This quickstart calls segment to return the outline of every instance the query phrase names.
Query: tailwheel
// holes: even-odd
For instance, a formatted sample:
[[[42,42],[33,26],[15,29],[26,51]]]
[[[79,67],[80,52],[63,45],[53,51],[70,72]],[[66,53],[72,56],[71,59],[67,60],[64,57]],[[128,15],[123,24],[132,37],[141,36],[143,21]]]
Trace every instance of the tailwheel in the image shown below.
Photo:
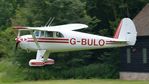
[[[32,66],[41,66],[50,65],[54,64],[54,60],[52,59],[47,59],[46,61],[42,60],[39,60],[33,59],[29,61],[29,65]]]

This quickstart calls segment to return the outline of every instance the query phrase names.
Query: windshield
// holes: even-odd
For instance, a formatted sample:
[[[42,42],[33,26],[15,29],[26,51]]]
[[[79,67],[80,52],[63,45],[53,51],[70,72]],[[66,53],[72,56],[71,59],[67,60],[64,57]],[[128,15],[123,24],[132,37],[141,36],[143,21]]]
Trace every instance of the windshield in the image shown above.
[[[38,37],[39,37],[39,31],[34,31],[35,36]]]

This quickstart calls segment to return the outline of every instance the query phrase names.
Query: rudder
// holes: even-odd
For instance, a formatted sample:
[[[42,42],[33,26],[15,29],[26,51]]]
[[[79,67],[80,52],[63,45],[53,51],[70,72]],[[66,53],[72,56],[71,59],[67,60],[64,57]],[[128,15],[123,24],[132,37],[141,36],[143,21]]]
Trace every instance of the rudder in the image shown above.
[[[119,39],[122,40],[127,41],[127,44],[130,45],[134,45],[136,42],[137,32],[135,26],[133,22],[130,18],[123,18],[119,24],[119,25],[115,33],[114,37],[115,39]]]

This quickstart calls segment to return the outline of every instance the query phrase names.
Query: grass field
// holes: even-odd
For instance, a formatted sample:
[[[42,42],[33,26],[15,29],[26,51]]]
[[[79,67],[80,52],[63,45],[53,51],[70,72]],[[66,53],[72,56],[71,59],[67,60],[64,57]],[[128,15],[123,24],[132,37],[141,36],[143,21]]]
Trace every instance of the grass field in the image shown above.
[[[132,80],[134,81],[119,80],[112,80],[106,79],[108,80],[104,79],[81,79],[83,80],[79,79],[81,80],[75,80],[71,79],[69,80],[56,80],[42,81],[31,81],[17,82],[12,82],[14,83],[10,82],[12,83],[8,82],[0,82],[0,84],[149,84],[149,81],[136,81]]]

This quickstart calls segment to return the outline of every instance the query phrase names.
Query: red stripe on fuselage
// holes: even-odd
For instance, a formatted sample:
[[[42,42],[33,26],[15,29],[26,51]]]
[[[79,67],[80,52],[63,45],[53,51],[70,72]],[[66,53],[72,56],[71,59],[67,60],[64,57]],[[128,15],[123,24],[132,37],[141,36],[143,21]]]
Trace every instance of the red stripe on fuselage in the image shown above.
[[[37,42],[50,43],[70,43],[68,42],[69,40],[70,39],[62,38],[37,38]],[[28,41],[26,42],[34,42],[34,39],[32,38],[28,38]]]
[[[70,39],[62,38],[35,38],[38,40],[61,40],[66,41],[64,40],[68,41]],[[32,40],[34,38],[29,38],[27,39]]]
[[[50,43],[70,43],[67,41],[48,41],[42,40],[38,40],[37,42]],[[33,40],[29,40],[26,42],[36,42]]]
[[[108,42],[120,42],[118,41],[105,41]]]
[[[124,42],[122,41],[106,41],[106,44],[114,44],[125,43],[125,40]]]
[[[105,43],[108,44],[118,44],[115,42],[111,43],[113,42],[109,43]]]

